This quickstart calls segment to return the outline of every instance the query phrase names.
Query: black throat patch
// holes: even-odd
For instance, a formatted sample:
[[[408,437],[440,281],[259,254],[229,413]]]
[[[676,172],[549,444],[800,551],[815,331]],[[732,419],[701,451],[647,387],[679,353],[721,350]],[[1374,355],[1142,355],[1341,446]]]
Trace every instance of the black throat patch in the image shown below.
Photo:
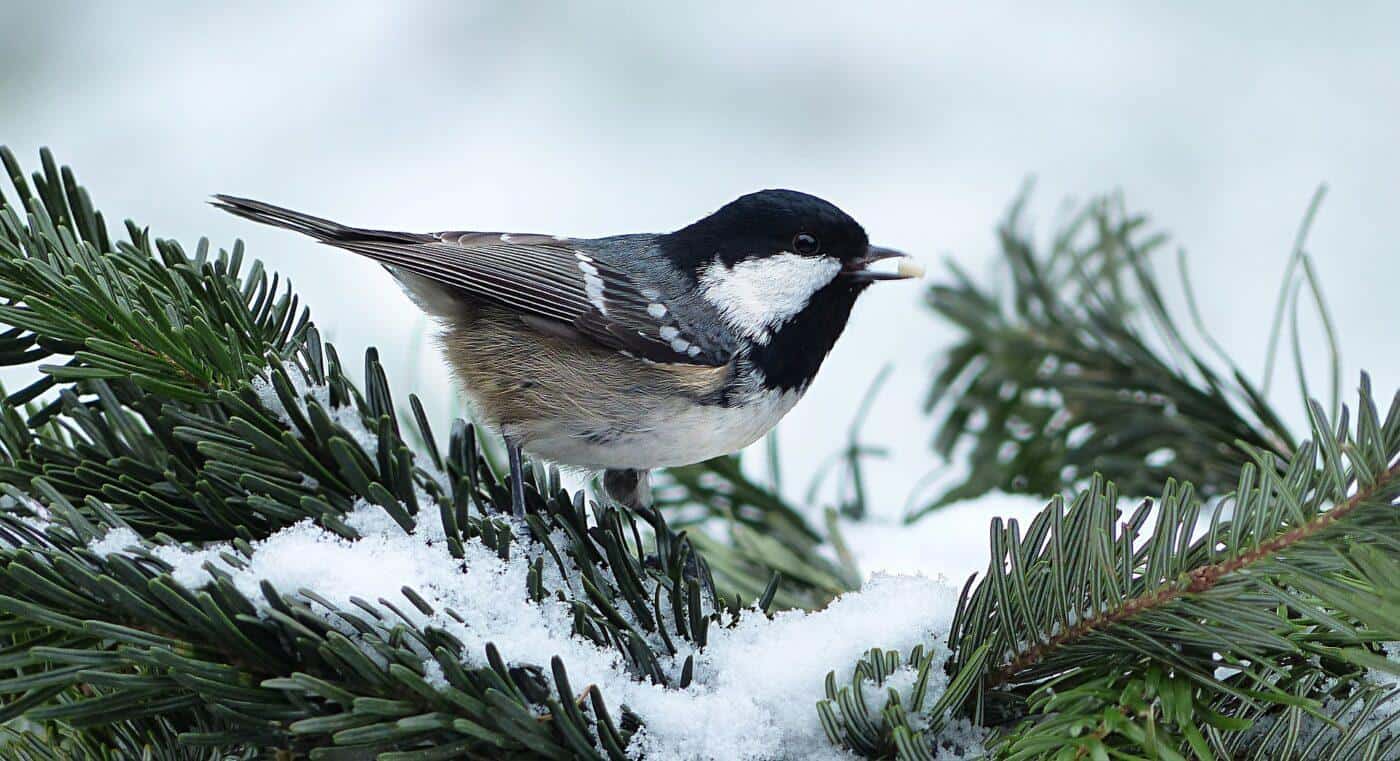
[[[864,285],[852,283],[839,278],[815,293],[804,310],[772,333],[766,345],[754,342],[748,346],[748,356],[754,367],[763,373],[765,387],[782,391],[805,388],[811,382],[847,324],[853,306]]]

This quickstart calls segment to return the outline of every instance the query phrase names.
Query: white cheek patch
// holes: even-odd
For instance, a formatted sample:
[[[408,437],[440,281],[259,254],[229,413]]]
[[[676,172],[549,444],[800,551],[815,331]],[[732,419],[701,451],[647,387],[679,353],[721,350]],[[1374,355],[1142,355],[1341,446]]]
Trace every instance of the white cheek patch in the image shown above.
[[[707,266],[698,277],[702,296],[719,310],[731,327],[759,343],[767,343],[772,331],[791,319],[806,307],[812,295],[832,281],[842,268],[840,262],[828,256],[803,256],[788,252],[782,252],[772,256],[742,261],[730,268],[717,261]]]

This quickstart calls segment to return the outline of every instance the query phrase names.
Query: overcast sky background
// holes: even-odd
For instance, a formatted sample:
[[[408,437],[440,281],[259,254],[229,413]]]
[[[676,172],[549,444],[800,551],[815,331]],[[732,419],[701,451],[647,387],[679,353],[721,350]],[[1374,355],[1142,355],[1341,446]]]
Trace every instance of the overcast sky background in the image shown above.
[[[204,8],[180,2],[4,4],[0,9],[0,136],[32,169],[43,144],[76,170],[110,220],[129,218],[190,246],[203,234],[224,246],[242,236],[252,254],[289,276],[344,356],[379,346],[398,394],[414,390],[446,415],[452,393],[412,306],[376,264],[219,213],[204,204],[214,191],[246,195],[362,225],[413,230],[486,229],[588,236],[675,229],[745,192],[787,186],[826,197],[862,220],[873,240],[936,261],[949,255],[974,272],[989,271],[995,252],[993,229],[1025,178],[1037,178],[1033,216],[1046,232],[1062,202],[1116,189],[1187,249],[1206,320],[1244,368],[1261,368],[1268,320],[1294,231],[1317,184],[1331,186],[1310,241],[1342,340],[1348,390],[1365,364],[1383,398],[1400,386],[1395,290],[1400,278],[1400,149],[1400,4],[1217,3],[704,3],[360,3],[339,1]],[[866,427],[869,440],[893,447],[892,459],[870,465],[878,515],[897,517],[920,477],[937,465],[926,451],[931,426],[918,412],[935,353],[954,336],[920,307],[920,287],[901,282],[869,291],[815,386],[780,428],[789,480],[798,486],[838,447],[860,396],[885,363],[896,368]],[[997,498],[955,510],[922,526],[921,564],[957,573],[978,563],[990,514],[1028,512],[1027,502]],[[1325,382],[1325,352],[1315,329],[1303,331],[1315,389]],[[1277,403],[1299,424],[1301,409],[1287,365]]]

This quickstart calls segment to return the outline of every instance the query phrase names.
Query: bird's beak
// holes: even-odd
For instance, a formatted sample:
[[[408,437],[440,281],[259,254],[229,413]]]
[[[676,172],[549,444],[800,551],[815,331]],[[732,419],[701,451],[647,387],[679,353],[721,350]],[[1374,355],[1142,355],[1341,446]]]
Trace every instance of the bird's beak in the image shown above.
[[[917,278],[922,277],[925,269],[915,260],[899,251],[873,245],[868,247],[867,254],[863,257],[847,262],[840,275],[850,281],[863,282]],[[876,263],[896,260],[888,264],[875,268]]]

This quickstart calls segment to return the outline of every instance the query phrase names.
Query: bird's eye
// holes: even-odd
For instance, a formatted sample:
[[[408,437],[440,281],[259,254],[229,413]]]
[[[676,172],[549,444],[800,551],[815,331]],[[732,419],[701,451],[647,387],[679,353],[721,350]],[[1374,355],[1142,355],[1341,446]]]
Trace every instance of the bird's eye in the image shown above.
[[[794,238],[792,244],[795,252],[804,255],[812,255],[817,253],[820,249],[820,241],[814,236],[808,233],[799,233]]]

